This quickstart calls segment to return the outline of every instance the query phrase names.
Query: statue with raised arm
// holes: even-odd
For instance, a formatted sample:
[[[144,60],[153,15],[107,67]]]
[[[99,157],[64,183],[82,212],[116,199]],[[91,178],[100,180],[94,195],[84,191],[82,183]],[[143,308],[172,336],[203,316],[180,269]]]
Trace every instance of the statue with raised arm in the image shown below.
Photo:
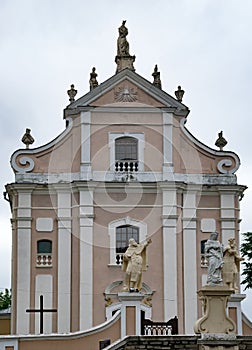
[[[224,264],[222,273],[223,279],[224,284],[227,285],[230,289],[234,289],[237,294],[238,290],[238,284],[237,286],[238,275],[240,267],[240,261],[245,260],[239,254],[236,245],[235,238],[231,238],[228,240],[228,244],[224,249],[224,254],[223,258]]]
[[[217,240],[218,236],[218,232],[215,232],[211,233],[210,237],[205,244],[205,255],[207,259],[208,263],[208,268],[207,285],[214,286],[218,285],[222,285],[222,278],[221,274],[223,265],[223,244],[222,244]]]
[[[133,238],[129,238],[129,245],[126,251],[123,256],[123,260],[122,269],[126,274],[122,291],[127,292],[137,292],[141,291],[142,285],[142,271],[146,271],[146,250],[147,246],[151,243],[151,239],[148,239],[144,244],[138,244]]]

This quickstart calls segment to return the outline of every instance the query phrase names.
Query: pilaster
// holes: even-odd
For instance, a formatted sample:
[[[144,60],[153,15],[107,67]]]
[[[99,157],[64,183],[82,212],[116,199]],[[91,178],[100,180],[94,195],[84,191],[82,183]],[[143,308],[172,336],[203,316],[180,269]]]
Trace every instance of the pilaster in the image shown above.
[[[70,332],[70,320],[71,310],[70,306],[71,294],[71,194],[70,189],[58,189],[57,197],[58,199],[58,305],[57,309],[58,325],[58,332],[63,333]]]
[[[87,188],[85,189],[80,189],[80,207],[79,211],[80,223],[80,330],[84,330],[93,327],[93,190]]]
[[[184,318],[185,334],[193,334],[193,325],[197,318],[197,270],[196,239],[196,190],[191,189],[184,193],[183,200],[183,219],[182,217],[183,225],[183,250],[184,282]]]
[[[91,112],[81,112],[81,163],[80,167],[81,177],[82,180],[90,180],[92,176],[91,157]]]
[[[173,166],[172,142],[173,128],[173,114],[171,113],[163,113],[163,181],[166,180],[170,179],[171,173],[172,175],[174,171]]]
[[[30,334],[30,324],[29,320],[30,316],[25,310],[30,308],[30,303],[31,267],[31,220],[32,222],[31,213],[31,191],[27,190],[18,192],[17,228],[17,284],[16,307],[16,334]]]
[[[177,305],[177,241],[176,236],[177,214],[177,208],[176,191],[175,187],[170,189],[163,189],[163,210],[162,214],[163,220],[163,266],[164,274],[163,272],[164,280],[164,320],[167,321],[172,318],[178,314]]]

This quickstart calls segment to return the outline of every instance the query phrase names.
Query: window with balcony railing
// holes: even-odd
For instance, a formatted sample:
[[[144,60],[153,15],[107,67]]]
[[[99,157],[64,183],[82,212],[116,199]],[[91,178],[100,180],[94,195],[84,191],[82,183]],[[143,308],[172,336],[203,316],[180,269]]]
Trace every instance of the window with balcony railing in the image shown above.
[[[117,266],[122,264],[123,256],[129,244],[129,240],[130,238],[134,238],[136,242],[139,242],[139,228],[134,226],[128,225],[124,225],[116,228],[116,262]]]
[[[132,137],[120,137],[115,140],[115,171],[120,172],[134,172],[138,171],[138,141],[136,138]]]
[[[37,241],[37,251],[36,266],[39,267],[52,267],[52,241],[50,240],[41,240]]]

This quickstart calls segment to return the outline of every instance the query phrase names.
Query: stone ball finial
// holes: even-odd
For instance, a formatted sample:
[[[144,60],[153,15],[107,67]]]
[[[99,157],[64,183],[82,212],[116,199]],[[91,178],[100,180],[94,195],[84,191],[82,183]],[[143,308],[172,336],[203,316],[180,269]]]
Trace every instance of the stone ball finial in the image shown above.
[[[175,95],[178,101],[181,102],[182,102],[183,97],[185,92],[186,91],[182,90],[181,86],[178,86],[178,90],[175,91]]]
[[[22,138],[22,142],[25,144],[27,149],[29,149],[29,145],[33,144],[34,143],[34,139],[31,134],[31,129],[27,128],[26,127],[26,131]]]
[[[218,133],[218,137],[215,143],[216,146],[219,147],[220,150],[222,151],[224,147],[225,147],[228,142],[227,141],[223,136],[223,131],[221,131]]]
[[[75,101],[75,97],[78,91],[74,88],[74,84],[71,84],[70,88],[67,92],[68,96],[69,96],[69,100],[71,103]]]

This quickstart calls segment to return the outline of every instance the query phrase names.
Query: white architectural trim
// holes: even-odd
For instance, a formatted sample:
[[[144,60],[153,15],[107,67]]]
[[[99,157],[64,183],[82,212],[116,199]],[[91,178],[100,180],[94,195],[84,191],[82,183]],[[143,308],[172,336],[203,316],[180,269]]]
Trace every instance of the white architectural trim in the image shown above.
[[[123,303],[115,303],[106,307],[106,319],[109,320],[113,318],[114,316],[112,315],[114,311],[121,310],[122,304]],[[140,309],[145,312],[145,318],[148,319],[152,319],[152,307],[147,306],[143,304],[140,304]]]
[[[163,180],[167,180],[167,176],[174,171],[173,166],[173,151],[172,153],[173,147],[172,137],[173,133],[173,114],[171,113],[163,113]]]
[[[144,133],[128,132],[122,132],[124,133],[116,132],[110,132],[109,135],[109,139],[110,159],[110,169],[113,173],[115,170],[115,141],[117,138],[124,137],[132,137],[138,140],[138,170],[140,171],[144,171],[144,156],[145,140]]]
[[[63,190],[58,192],[58,250],[58,309],[57,315],[58,319],[58,333],[65,333],[70,332],[70,327],[71,319],[70,321],[71,309],[70,303],[71,285],[71,194],[70,189],[67,193],[66,190]]]
[[[237,185],[237,180],[235,175],[229,174],[223,174],[219,175],[213,174],[204,175],[200,174],[180,174],[171,172],[171,167],[169,167],[169,171],[166,173],[167,181],[175,181],[188,183],[192,184],[207,185]],[[19,173],[15,175],[15,178],[18,183],[26,182],[38,184],[36,183],[49,183],[70,182],[76,181],[85,180],[85,173],[75,172],[77,173],[70,173],[48,174],[42,173]],[[145,172],[139,171],[134,174],[134,178],[138,181],[143,182],[155,182],[163,180],[163,172]],[[114,168],[113,171],[93,171],[93,181],[116,181]]]
[[[31,269],[31,263],[36,263],[31,261],[31,193],[25,192],[20,192],[18,196],[18,209],[17,232],[17,288],[16,311],[16,334],[30,334],[30,321],[29,323],[30,315],[25,310],[30,308],[30,295],[31,275],[30,277]]]
[[[176,195],[177,197],[176,189],[169,190],[164,190],[163,193],[163,256],[163,271],[164,281],[164,320],[167,321],[173,317],[178,315],[177,302],[178,304],[177,297],[177,246],[176,231],[177,221],[176,217],[177,213],[177,202]]]
[[[225,247],[228,243],[228,239],[231,238],[235,238],[235,197],[233,193],[221,193],[220,195],[221,219],[221,224],[222,242]]]
[[[80,167],[82,176],[82,179],[86,180],[90,180],[92,177],[91,156],[91,112],[81,112],[81,163]]]
[[[147,235],[147,224],[141,221],[139,221],[129,217],[125,217],[117,220],[115,220],[109,223],[108,228],[108,232],[110,239],[110,265],[117,265],[116,262],[116,228],[123,225],[130,225],[135,226],[139,228],[139,241],[142,242],[146,239]]]
[[[194,334],[193,326],[197,319],[197,254],[196,249],[197,245],[196,236],[196,191],[189,191],[184,193],[183,222],[183,237],[184,271],[184,316],[185,334]]]
[[[85,330],[93,326],[93,192],[89,189],[85,190],[80,188],[80,213],[79,211],[80,219],[80,286],[80,330]]]
[[[52,305],[53,299],[52,301],[53,293],[53,282],[52,275],[48,275],[38,274],[40,275],[36,275],[35,282],[35,308],[39,310],[40,304],[40,295],[43,295],[43,307],[49,309],[50,309],[54,306]],[[49,312],[44,314],[44,326],[43,328],[44,334],[48,334],[52,333],[52,313]],[[39,313],[35,313],[35,334],[40,334],[40,317]]]

